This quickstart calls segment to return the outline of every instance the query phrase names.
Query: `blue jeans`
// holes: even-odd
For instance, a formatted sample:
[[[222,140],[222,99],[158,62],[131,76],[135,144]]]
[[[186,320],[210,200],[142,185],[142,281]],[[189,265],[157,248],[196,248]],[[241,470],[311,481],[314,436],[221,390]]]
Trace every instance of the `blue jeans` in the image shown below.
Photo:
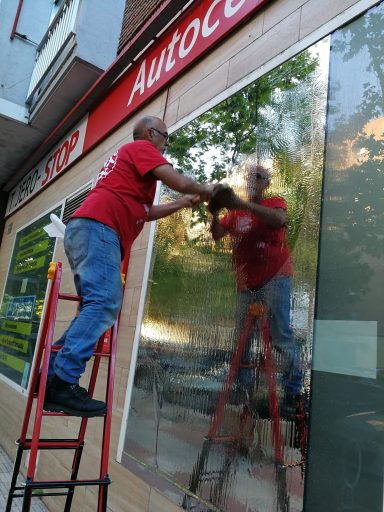
[[[247,314],[251,304],[257,302],[262,302],[268,309],[269,331],[272,341],[272,347],[280,354],[283,361],[284,370],[283,377],[283,384],[286,395],[296,395],[300,392],[302,385],[302,372],[300,363],[300,359],[290,322],[291,284],[291,278],[288,276],[276,276],[268,282],[260,289],[243,291],[239,294],[238,303],[236,336],[239,338],[244,327]],[[239,380],[244,384],[250,384],[250,380],[252,376],[248,369],[240,369],[239,376]],[[243,363],[249,363],[250,355],[250,348],[251,340],[249,340],[243,358]]]
[[[85,370],[86,364],[92,355],[97,341],[114,323],[118,315],[122,300],[122,285],[120,269],[121,263],[120,241],[116,232],[111,228],[99,222],[85,218],[75,218],[70,220],[66,228],[64,240],[64,248],[73,274],[77,294],[82,297],[79,307],[78,313],[62,336],[55,344],[63,346],[57,353],[52,355],[50,362],[49,377],[54,373],[61,379],[71,383],[78,383],[79,379]]]

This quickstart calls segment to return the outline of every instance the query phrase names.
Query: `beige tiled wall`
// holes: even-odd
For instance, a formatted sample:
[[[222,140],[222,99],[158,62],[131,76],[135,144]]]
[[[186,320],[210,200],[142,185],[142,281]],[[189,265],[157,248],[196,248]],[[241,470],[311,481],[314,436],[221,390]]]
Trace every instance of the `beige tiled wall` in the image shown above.
[[[170,87],[167,106],[165,91],[159,95],[134,118],[144,113],[161,116],[166,109],[165,118],[168,125],[173,125],[216,96],[320,27],[354,4],[358,4],[358,0],[276,0],[250,20],[228,39],[180,78]],[[149,224],[133,245],[126,285],[118,344],[111,446],[110,451],[110,473],[113,483],[109,492],[109,510],[116,512],[153,512],[182,510],[115,461],[121,425],[140,295],[149,234]],[[16,230],[49,209],[94,177],[106,158],[121,144],[131,140],[131,129],[135,119],[131,119],[127,124],[122,126],[52,185],[7,220],[1,247],[0,260],[0,289],[3,290]],[[0,380],[0,435],[1,443],[10,455],[14,454],[14,439],[18,436],[26,398]],[[90,476],[87,471],[98,467],[101,421],[93,418],[89,423],[82,466],[82,475]],[[39,478],[55,478],[71,465],[70,455],[62,453],[47,453],[39,466]],[[44,434],[67,437],[75,435],[78,419],[65,419],[57,426],[57,418],[46,422]],[[96,510],[96,488],[83,489],[79,488],[75,493],[73,509],[92,512]],[[55,258],[63,261],[65,266],[63,288],[67,292],[73,290],[72,280],[67,267],[61,241],[58,246]],[[71,313],[70,309],[63,308],[58,316],[57,335],[63,331]],[[50,498],[45,501],[53,512],[64,509],[60,498]],[[106,366],[102,365],[97,389],[102,393],[106,377]]]

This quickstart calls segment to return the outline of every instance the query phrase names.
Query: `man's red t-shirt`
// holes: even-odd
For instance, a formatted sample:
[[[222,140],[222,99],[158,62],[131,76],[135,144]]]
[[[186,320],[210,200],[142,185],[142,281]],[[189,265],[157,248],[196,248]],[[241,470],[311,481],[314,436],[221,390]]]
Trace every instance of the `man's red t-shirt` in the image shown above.
[[[160,165],[169,163],[151,142],[144,140],[140,140],[123,145],[110,157],[98,175],[96,185],[90,192],[86,199],[70,218],[88,218],[96,220],[114,229],[119,236],[123,255],[127,252],[135,239],[142,229],[147,216],[148,211],[152,205],[156,189],[156,178],[150,171]]]
[[[239,290],[257,289],[266,284],[269,280],[278,275],[292,276],[292,267],[290,255],[286,240],[286,227],[276,228],[270,226],[254,214],[248,211],[240,210],[232,210],[227,213],[219,222],[231,236],[233,245],[232,253],[234,266],[236,272],[237,284]],[[271,208],[287,208],[285,200],[280,197],[271,197],[261,200],[260,205]]]

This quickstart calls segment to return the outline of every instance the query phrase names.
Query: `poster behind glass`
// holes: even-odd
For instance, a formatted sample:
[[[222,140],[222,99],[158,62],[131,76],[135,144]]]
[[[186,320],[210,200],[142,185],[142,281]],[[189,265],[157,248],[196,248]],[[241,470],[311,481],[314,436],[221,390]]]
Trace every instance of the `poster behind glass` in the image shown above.
[[[273,230],[256,220],[251,208],[222,208],[214,219],[203,204],[192,210],[184,210],[158,222],[127,430],[123,458],[134,458],[152,471],[175,483],[183,492],[173,499],[186,509],[194,510],[191,495],[206,504],[204,510],[274,511],[302,511],[308,422],[313,311],[315,288],[320,202],[322,178],[329,41],[325,40],[269,73],[176,132],[171,138],[168,154],[177,169],[202,181],[218,180],[230,186],[242,204],[257,202],[282,216],[281,224]],[[171,190],[162,189],[162,202],[177,197]],[[226,229],[213,237],[214,221]]]
[[[60,217],[62,207],[58,207],[22,229],[17,233],[10,263],[0,311],[0,373],[25,389],[27,386],[33,358],[36,340],[39,329],[47,284],[47,268],[52,258],[56,239],[50,238],[43,228],[51,222],[49,217],[52,212]]]

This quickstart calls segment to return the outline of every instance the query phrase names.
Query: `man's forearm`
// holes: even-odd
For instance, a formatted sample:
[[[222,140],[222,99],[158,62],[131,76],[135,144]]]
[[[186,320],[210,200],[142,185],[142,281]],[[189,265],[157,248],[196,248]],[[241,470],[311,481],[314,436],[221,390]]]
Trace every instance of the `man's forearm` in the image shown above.
[[[250,211],[256,215],[269,225],[273,227],[281,227],[286,225],[287,219],[286,212],[281,208],[272,208],[260,205],[256,203],[245,201],[238,199],[236,203],[235,209],[239,209],[246,210]]]
[[[220,239],[224,236],[226,235],[226,231],[224,227],[220,224],[219,220],[216,214],[214,214],[212,218],[212,220],[210,228],[213,239],[216,241]]]
[[[176,212],[185,206],[181,202],[181,200],[177,200],[175,201],[159,205],[152,206],[149,211],[147,217],[146,221],[151,221],[166,217]]]
[[[178,199],[174,201],[158,205],[152,205],[147,215],[147,221],[156,220],[170,215],[174,213],[183,208],[192,208],[201,202],[201,197],[197,194],[193,195],[187,194]]]
[[[213,190],[213,185],[203,184],[199,183],[191,178],[178,173],[173,168],[170,164],[163,164],[152,170],[153,174],[166,185],[170,188],[178,192],[185,194],[199,194],[203,200],[208,200]]]
[[[181,174],[180,176],[179,187],[180,187],[178,191],[179,192],[186,194],[202,194],[206,193],[206,184],[202,184],[187,176]]]

